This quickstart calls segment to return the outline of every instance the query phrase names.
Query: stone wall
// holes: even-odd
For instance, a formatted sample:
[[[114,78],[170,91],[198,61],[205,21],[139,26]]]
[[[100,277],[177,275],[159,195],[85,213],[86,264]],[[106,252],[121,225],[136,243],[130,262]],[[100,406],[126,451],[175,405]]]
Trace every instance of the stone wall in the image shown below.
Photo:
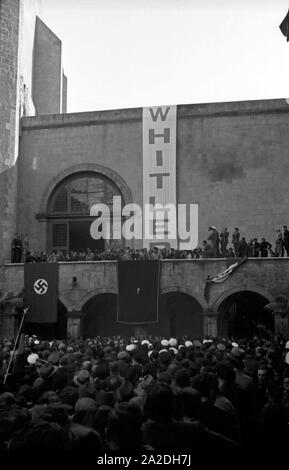
[[[17,169],[13,168],[17,155],[18,129],[17,122],[18,118],[17,85],[18,76],[17,72],[18,62],[18,44],[19,22],[19,0],[1,0],[0,5],[0,197],[0,218],[1,222],[0,239],[0,263],[5,259],[9,259],[10,255],[10,244],[11,236],[15,229],[16,211],[15,207],[16,201]]]
[[[39,0],[0,0],[0,222],[0,263],[10,261],[10,246],[16,227],[17,181],[18,177],[17,167],[17,161],[19,150],[19,121],[21,116],[34,115],[35,110],[31,95],[34,80],[36,98],[42,112],[60,112],[62,70],[61,65],[61,42],[44,24],[39,18],[36,38],[35,29],[36,16],[41,13],[41,4]],[[66,96],[67,80],[64,85],[64,108],[66,105]]]
[[[235,225],[240,228],[241,235],[248,238],[265,236],[274,246],[275,229],[289,223],[288,216],[289,188],[285,176],[289,169],[288,151],[289,145],[289,107],[285,100],[274,100],[178,106],[177,135],[177,203],[199,203],[199,245],[208,237],[208,225],[215,225],[219,230],[223,225],[228,228],[231,236]],[[46,250],[46,225],[44,220],[36,220],[35,215],[47,208],[40,204],[59,181],[59,175],[73,173],[76,167],[85,169],[87,165],[99,165],[116,174],[125,182],[131,193],[133,202],[142,205],[142,109],[129,109],[125,110],[82,113],[26,118],[22,122],[21,152],[19,169],[20,173],[17,217],[19,230],[30,235],[32,248]],[[143,244],[134,240],[134,247],[139,247]]]
[[[251,258],[241,266],[223,283],[209,286],[209,296],[204,298],[206,279],[215,275],[226,269],[231,262],[223,259],[213,260],[167,260],[161,262],[160,291],[161,295],[175,292],[184,293],[194,298],[199,303],[199,311],[203,318],[203,329],[197,332],[201,336],[206,334],[217,335],[217,329],[218,309],[222,302],[231,295],[243,291],[256,293],[264,297],[265,301],[271,302],[280,294],[286,295],[289,299],[289,258],[284,258]],[[86,303],[95,296],[102,294],[117,294],[118,290],[117,275],[117,263],[113,261],[105,262],[81,262],[59,263],[59,299],[67,309],[68,315],[68,332],[73,336],[79,336]],[[15,294],[20,293],[24,286],[24,268],[22,264],[10,264],[2,267],[0,271],[0,291],[11,291]],[[13,318],[9,314],[6,321],[2,316],[2,331],[10,329]],[[75,286],[72,282],[73,278],[78,278]],[[156,325],[150,325],[150,328],[153,332]]]
[[[34,50],[33,87],[33,100],[37,115],[60,113],[62,109],[61,101],[62,89],[62,66],[61,55],[62,45],[60,39],[45,25],[41,19],[37,17],[36,22]]]
[[[277,295],[282,294],[289,296],[289,258],[250,258],[241,266],[223,283],[212,285],[209,290],[209,301],[205,300],[204,291],[207,276],[211,277],[225,270],[228,266],[228,260],[221,259],[209,260],[165,260],[161,262],[160,293],[164,294],[170,292],[183,292],[195,298],[200,304],[204,311],[217,312],[219,306],[226,297],[236,292],[243,291],[257,292],[269,301],[273,301]],[[88,300],[95,295],[103,293],[117,293],[117,262],[111,261],[104,262],[79,262],[59,263],[59,298],[69,311],[75,310],[79,311]],[[17,294],[24,288],[24,269],[22,264],[6,264],[0,272],[0,290],[12,291]],[[77,277],[77,285],[72,287],[72,277]]]

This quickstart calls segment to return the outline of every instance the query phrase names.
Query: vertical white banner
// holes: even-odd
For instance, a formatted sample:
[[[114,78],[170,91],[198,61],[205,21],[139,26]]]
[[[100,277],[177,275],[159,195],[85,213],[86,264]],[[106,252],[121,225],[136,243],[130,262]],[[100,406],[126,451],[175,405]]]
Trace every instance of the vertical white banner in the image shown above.
[[[160,107],[153,107],[143,108],[143,246],[147,248],[154,246],[178,248],[177,232],[176,186],[176,130],[177,110],[177,106],[162,106]]]

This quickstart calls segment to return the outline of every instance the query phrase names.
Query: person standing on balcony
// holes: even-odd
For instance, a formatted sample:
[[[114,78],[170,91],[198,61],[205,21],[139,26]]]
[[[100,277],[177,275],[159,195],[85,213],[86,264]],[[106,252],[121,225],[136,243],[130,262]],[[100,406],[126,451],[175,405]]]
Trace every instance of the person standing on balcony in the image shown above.
[[[260,249],[261,257],[268,257],[268,253],[272,246],[265,238],[262,238],[261,241],[260,245]]]
[[[223,228],[220,234],[221,252],[222,257],[225,258],[227,255],[227,248],[229,236],[229,233],[226,227],[224,228]]]
[[[276,234],[275,251],[275,255],[278,257],[282,257],[283,255],[283,243],[282,234],[280,229],[276,229]]]
[[[239,229],[237,226],[234,230],[232,237],[232,242],[234,249],[235,257],[238,257],[239,255],[239,249],[240,241],[239,243],[240,235]]]
[[[219,234],[216,228],[217,227],[211,226],[209,228],[209,233],[208,240],[212,248],[212,252],[213,258],[219,258],[220,256],[220,252],[219,247],[220,241]]]

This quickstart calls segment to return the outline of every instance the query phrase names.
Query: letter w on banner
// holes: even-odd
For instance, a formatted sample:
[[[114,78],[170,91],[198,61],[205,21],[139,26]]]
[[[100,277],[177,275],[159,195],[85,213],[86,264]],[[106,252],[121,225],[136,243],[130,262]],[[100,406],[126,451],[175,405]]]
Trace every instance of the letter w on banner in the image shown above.
[[[176,193],[176,124],[177,106],[163,106],[161,107],[155,107],[143,108],[143,218],[143,247],[150,248],[155,245],[162,247],[170,247],[177,248],[178,243],[177,234]]]
[[[25,303],[29,308],[25,321],[28,323],[53,323],[57,321],[58,282],[58,263],[31,263],[24,264]]]

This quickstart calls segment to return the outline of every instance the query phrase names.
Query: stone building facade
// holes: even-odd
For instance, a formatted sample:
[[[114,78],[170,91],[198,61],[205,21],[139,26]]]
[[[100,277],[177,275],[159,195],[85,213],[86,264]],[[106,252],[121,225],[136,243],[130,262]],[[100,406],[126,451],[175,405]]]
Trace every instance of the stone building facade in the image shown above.
[[[9,266],[12,236],[16,232],[28,235],[30,250],[37,251],[84,249],[91,240],[89,229],[92,219],[85,208],[89,207],[91,196],[110,204],[113,195],[120,195],[124,205],[133,202],[143,207],[143,125],[141,108],[67,114],[67,80],[62,71],[61,41],[43,21],[37,0],[0,0],[0,291],[11,290],[16,294],[23,288],[23,267]],[[288,209],[289,191],[287,176],[289,169],[289,107],[286,99],[200,104],[183,104],[177,106],[176,151],[176,201],[180,204],[199,204],[198,245],[208,237],[208,226],[227,227],[231,237],[234,227],[239,227],[241,235],[248,239],[265,237],[274,244],[275,230],[289,223]],[[250,264],[253,282],[245,284],[249,273],[236,277],[231,287],[227,285],[214,302],[206,303],[203,297],[205,279],[203,275],[210,264],[187,262],[180,268],[176,261],[164,267],[161,294],[177,293],[186,295],[198,303],[192,306],[184,298],[180,303],[189,316],[189,310],[198,311],[197,334],[216,334],[219,308],[226,298],[240,291],[250,291],[263,297],[264,301],[272,301],[280,290],[287,296],[286,260],[277,260]],[[89,305],[90,300],[100,295],[116,295],[115,266],[74,264],[60,267],[66,287],[60,286],[60,300],[66,312],[68,332],[73,336],[81,334],[85,316],[89,316],[93,309],[102,308],[100,303]],[[87,278],[89,282],[78,289],[71,289],[71,280],[77,271],[77,278]],[[122,241],[112,246],[142,247],[142,240]],[[13,331],[11,305],[5,314],[9,319],[9,331]],[[262,270],[269,267],[271,275],[262,277]],[[8,324],[2,315],[0,321],[3,330]],[[112,245],[108,242],[104,245],[91,246],[101,249]],[[165,332],[172,331],[164,319]],[[97,291],[99,279],[103,281],[102,289]],[[190,317],[186,316],[183,325],[187,325]],[[227,267],[223,259],[219,268]]]
[[[16,230],[16,220],[19,143],[19,137],[21,132],[20,119],[24,116],[31,116],[44,114],[66,112],[66,103],[67,81],[62,69],[61,54],[61,41],[45,24],[40,18],[41,10],[39,0],[0,0],[0,7],[0,215],[1,219],[0,236],[0,263],[10,258],[10,250],[11,236]]]
[[[275,230],[288,223],[288,202],[289,190],[286,175],[289,170],[288,149],[289,106],[285,100],[273,100],[193,105],[182,105],[177,107],[177,132],[176,173],[177,203],[199,204],[199,244],[208,237],[208,226],[214,225],[219,229],[227,227],[231,237],[234,227],[239,227],[241,235],[248,239],[265,237],[274,244]],[[142,108],[121,110],[28,117],[22,118],[18,171],[21,176],[18,180],[17,231],[27,233],[35,250],[49,251],[52,247],[49,238],[49,222],[51,218],[49,202],[55,188],[69,176],[87,174],[103,176],[115,183],[126,203],[133,201],[142,207]],[[130,246],[141,247],[141,241],[131,241]]]

